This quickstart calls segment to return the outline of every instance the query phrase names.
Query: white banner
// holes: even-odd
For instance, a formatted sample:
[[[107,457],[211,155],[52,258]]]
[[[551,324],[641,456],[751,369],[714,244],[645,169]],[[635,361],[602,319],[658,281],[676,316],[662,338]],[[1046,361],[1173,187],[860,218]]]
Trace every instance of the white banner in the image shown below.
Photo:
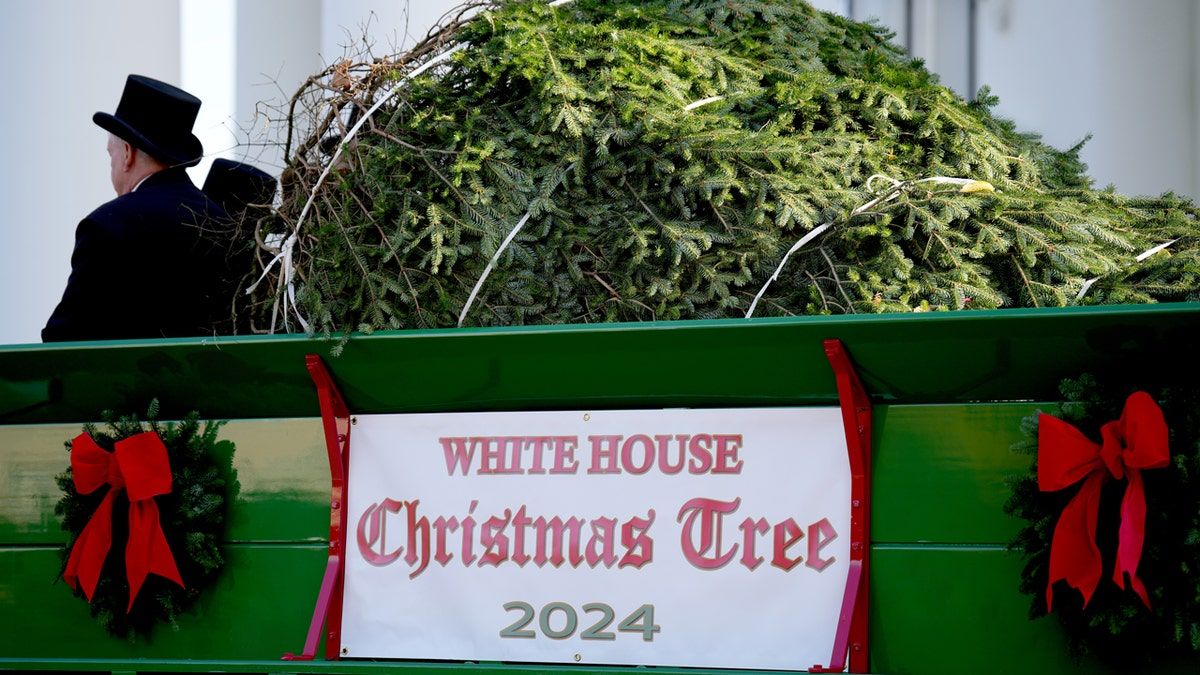
[[[382,415],[359,415],[351,436],[348,533],[342,643],[346,657],[681,666],[802,670],[830,659],[849,561],[850,470],[839,408],[790,408]]]

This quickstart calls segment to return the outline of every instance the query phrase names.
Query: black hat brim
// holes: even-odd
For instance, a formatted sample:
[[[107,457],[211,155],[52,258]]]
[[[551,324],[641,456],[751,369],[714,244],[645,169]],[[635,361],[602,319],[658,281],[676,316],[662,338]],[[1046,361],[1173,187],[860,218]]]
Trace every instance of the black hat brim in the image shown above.
[[[173,166],[193,167],[202,160],[203,150],[201,142],[194,134],[189,133],[187,137],[180,140],[178,147],[169,147],[156,144],[121,119],[109,113],[97,112],[93,115],[93,122],[97,125],[157,159]]]

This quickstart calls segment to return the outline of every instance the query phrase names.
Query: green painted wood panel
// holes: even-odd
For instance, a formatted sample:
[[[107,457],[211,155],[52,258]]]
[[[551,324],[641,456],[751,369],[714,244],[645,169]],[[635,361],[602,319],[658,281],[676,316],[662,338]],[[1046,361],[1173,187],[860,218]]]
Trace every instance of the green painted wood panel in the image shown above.
[[[150,643],[134,645],[109,638],[86,614],[86,606],[60,584],[51,584],[44,571],[57,563],[51,549],[0,549],[0,594],[26,609],[0,614],[0,667],[61,669],[233,671],[254,672],[375,672],[428,673],[562,672],[576,674],[629,672],[628,668],[509,666],[500,669],[496,664],[344,663],[285,664],[276,660],[280,653],[300,648],[313,596],[324,561],[322,547],[238,545],[230,548],[231,570],[195,610],[180,622],[180,631],[159,630]],[[872,550],[871,672],[924,674],[1101,673],[1110,671],[1093,661],[1073,662],[1067,657],[1062,634],[1055,620],[1027,620],[1028,599],[1016,591],[1020,560],[997,547],[905,546],[879,545]],[[1195,673],[1195,663],[1157,670],[1163,673]],[[654,668],[655,673],[700,673],[713,671]]]
[[[955,405],[874,406],[873,413],[872,541],[877,542],[945,543],[954,544],[990,543],[1005,544],[1013,538],[1023,523],[1003,513],[1003,506],[1011,493],[1005,479],[1029,470],[1030,457],[1010,451],[1012,444],[1022,439],[1020,420],[1047,404],[1021,403]]]
[[[1055,397],[1058,380],[1102,361],[1141,368],[1200,369],[1200,351],[1189,348],[1200,329],[1200,303],[1158,305],[1006,310],[930,314],[850,316],[456,330],[401,331],[352,337],[341,356],[328,361],[354,412],[377,412],[649,407],[787,405],[834,401],[837,392],[820,344],[827,338],[842,338],[876,402],[943,403],[989,400],[1043,400]],[[164,416],[177,417],[196,407],[207,417],[238,418],[317,416],[317,402],[302,362],[306,353],[329,354],[331,342],[295,336],[259,336],[0,347],[0,424],[94,420],[104,408],[142,409],[151,397],[161,398]]]
[[[271,420],[234,420],[224,426],[220,436],[237,444],[234,463],[239,475],[240,491],[229,512],[227,537],[233,542],[314,542],[328,539],[330,482],[328,462],[319,418]],[[62,443],[80,433],[80,424],[0,426],[0,544],[58,544],[67,540],[52,510],[61,495],[53,478],[67,468],[70,458]],[[6,604],[0,597],[0,610]]]
[[[273,545],[233,545],[226,548],[227,568],[215,584],[179,622],[179,631],[160,625],[149,640],[133,644],[110,636],[89,616],[86,602],[76,598],[58,578],[59,560],[57,548],[0,548],[0,669],[7,659],[39,658],[74,659],[180,659],[275,660],[285,652],[301,650],[328,553],[324,544],[274,546]],[[130,669],[142,670],[134,663]]]
[[[1102,673],[1117,672],[1091,659],[1075,662],[1068,658],[1064,634],[1055,618],[1028,620],[1029,597],[1018,592],[1021,557],[993,546],[875,546],[871,558],[871,668],[873,672],[928,674],[1011,674]],[[1193,662],[1156,666],[1154,673],[1195,675],[1200,664]]]

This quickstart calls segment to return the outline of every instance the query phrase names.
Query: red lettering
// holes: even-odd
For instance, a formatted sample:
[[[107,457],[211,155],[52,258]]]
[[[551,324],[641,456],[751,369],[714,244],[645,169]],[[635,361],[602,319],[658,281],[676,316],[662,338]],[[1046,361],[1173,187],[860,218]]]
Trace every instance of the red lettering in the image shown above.
[[[588,440],[592,443],[592,462],[587,474],[619,474],[620,470],[617,465],[617,452],[622,436],[618,435],[604,435],[602,436],[589,436]],[[603,466],[607,462],[607,467]]]
[[[556,516],[548,520],[540,516],[532,522],[536,530],[537,541],[534,562],[538,567],[543,567],[548,560],[555,568],[560,567],[565,560],[563,553],[564,540],[568,531],[570,536],[569,551],[571,567],[577,567],[583,559],[580,547],[582,521],[575,517],[570,517],[564,522],[562,518]],[[551,542],[550,552],[547,556],[546,545],[548,538]]]
[[[660,471],[664,474],[671,475],[679,473],[683,468],[685,461],[685,447],[688,437],[685,435],[676,436],[678,452],[678,463],[672,465],[668,461],[668,450],[672,436],[668,435],[655,435],[655,439],[658,445],[658,463]]]
[[[695,567],[708,570],[722,568],[735,555],[737,548],[736,544],[727,552],[721,554],[721,528],[723,515],[735,512],[740,503],[740,498],[727,502],[704,498],[694,498],[683,504],[677,518],[677,522],[682,522],[681,539],[681,546],[686,559]],[[695,545],[696,520],[699,520],[699,546]]]
[[[469,566],[475,561],[476,557],[473,552],[473,538],[476,522],[472,515],[478,504],[478,500],[472,500],[468,510],[468,516],[462,520],[463,529],[462,544],[462,561],[465,566]]]
[[[655,519],[655,511],[651,508],[648,512],[648,518],[633,517],[622,526],[622,545],[626,551],[618,564],[619,568],[631,566],[637,569],[652,561],[653,555],[653,541],[648,535],[648,531]]]
[[[654,443],[649,436],[642,434],[636,434],[626,439],[622,446],[621,457],[624,470],[628,473],[638,475],[646,473],[654,463]],[[642,460],[641,464],[635,464],[633,456],[635,443],[642,444]]]
[[[503,468],[504,456],[502,449],[494,438],[487,437],[471,440],[477,440],[482,443],[481,464],[478,470],[478,474],[494,474],[499,473],[498,468]]]
[[[755,555],[755,535],[768,533],[771,527],[765,518],[754,519],[746,518],[739,527],[743,532],[743,553],[741,559],[741,563],[750,570],[754,570],[763,562],[764,557]]]
[[[419,567],[409,574],[410,579],[414,578],[424,571],[428,564],[430,556],[430,527],[428,519],[424,517],[417,519],[416,514],[419,500],[414,500],[406,503],[408,510],[407,526],[408,524],[407,540],[408,550],[404,561],[411,566],[417,564],[419,559]],[[417,540],[418,532],[422,536],[419,546]]]
[[[532,474],[545,474],[546,472],[543,466],[543,454],[546,449],[554,440],[552,437],[531,437],[524,440],[524,444],[526,448],[530,449],[532,456],[532,466],[527,473]]]
[[[444,437],[439,439],[444,452],[448,475],[453,475],[455,466],[459,467],[464,476],[468,473],[479,439],[470,439],[463,437]]]
[[[518,566],[523,566],[529,561],[529,556],[525,552],[525,527],[529,525],[531,521],[526,514],[526,507],[523,505],[517,509],[512,521],[514,528],[513,548],[511,558]]]
[[[432,523],[435,531],[436,551],[433,559],[438,563],[443,566],[447,565],[454,556],[446,551],[446,535],[448,531],[452,532],[458,529],[459,525],[457,518],[453,517],[447,519],[440,516]]]
[[[588,543],[586,553],[586,560],[588,565],[593,568],[602,562],[606,568],[611,568],[616,561],[615,549],[615,542],[616,520],[612,518],[602,517],[591,520],[592,536]]]
[[[822,571],[835,561],[836,557],[832,557],[822,560],[819,556],[821,549],[837,538],[837,533],[827,518],[824,518],[808,527],[807,560],[806,565],[818,572]]]
[[[712,473],[717,474],[740,474],[743,462],[738,459],[737,453],[742,443],[742,434],[718,434],[714,436],[716,440],[715,466]]]
[[[578,463],[574,458],[574,452],[577,446],[578,441],[576,437],[570,436],[564,436],[562,437],[553,437],[554,443],[554,465],[550,472],[552,474],[575,474],[578,469]]]
[[[713,437],[708,434],[698,434],[692,437],[689,443],[689,451],[693,458],[689,465],[689,472],[692,474],[702,474],[708,472],[712,465],[711,448]]]
[[[370,505],[360,518],[357,530],[357,542],[360,553],[365,561],[374,566],[384,566],[392,563],[401,555],[403,548],[399,547],[394,551],[386,552],[386,513],[398,513],[404,503],[390,499],[385,499],[382,503]],[[378,543],[379,552],[373,550]]]
[[[510,509],[505,509],[503,517],[494,516],[485,521],[482,528],[480,542],[485,551],[480,558],[479,566],[488,565],[498,566],[508,559],[509,540],[504,531],[511,519],[512,514]]]
[[[787,558],[787,550],[804,536],[803,531],[793,518],[788,519],[775,525],[774,532],[774,554],[771,564],[785,571],[789,571],[802,561],[802,556],[797,556],[793,559]]]

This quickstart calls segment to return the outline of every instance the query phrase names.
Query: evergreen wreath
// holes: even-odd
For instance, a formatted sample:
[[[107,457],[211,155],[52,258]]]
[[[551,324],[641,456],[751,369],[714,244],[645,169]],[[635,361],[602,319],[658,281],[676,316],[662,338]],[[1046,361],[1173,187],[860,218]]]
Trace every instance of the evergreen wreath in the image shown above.
[[[1127,395],[1139,389],[1150,393],[1164,413],[1169,435],[1170,464],[1162,469],[1142,471],[1146,497],[1145,545],[1137,572],[1148,588],[1152,609],[1147,609],[1133,591],[1120,588],[1110,580],[1116,553],[1120,502],[1126,482],[1109,480],[1102,489],[1096,539],[1102,556],[1104,573],[1086,609],[1081,593],[1061,582],[1055,587],[1054,610],[1066,632],[1071,653],[1076,658],[1089,654],[1119,666],[1139,668],[1178,658],[1194,659],[1200,655],[1200,467],[1200,385],[1194,383],[1148,386],[1145,377],[1123,375],[1107,379],[1085,374],[1076,379],[1065,379],[1059,387],[1064,401],[1047,412],[1071,424],[1095,441],[1104,422],[1117,419]],[[1037,478],[1038,417],[1036,413],[1021,422],[1025,440],[1015,445],[1014,450],[1036,457],[1028,473],[1011,480],[1012,493],[1004,509],[1028,522],[1008,547],[1023,554],[1026,559],[1019,590],[1032,596],[1030,619],[1045,616],[1051,542],[1058,517],[1079,488],[1075,486],[1055,492],[1039,492]]]
[[[236,446],[229,440],[218,440],[218,432],[224,422],[207,421],[202,425],[197,412],[191,412],[179,423],[158,423],[158,400],[153,400],[143,423],[136,416],[118,417],[111,411],[103,412],[104,429],[86,423],[83,428],[102,449],[112,452],[115,443],[148,430],[156,433],[166,447],[171,470],[172,492],[156,497],[163,532],[186,588],[155,574],[149,575],[128,612],[129,585],[125,573],[125,545],[129,528],[126,515],[130,504],[124,490],[118,492],[113,503],[112,542],[90,605],[90,614],[113,635],[133,641],[137,634],[148,635],[156,622],[162,621],[177,629],[176,619],[217,577],[225,561],[220,545],[224,538],[228,505],[236,496],[240,488],[232,461]],[[77,492],[71,467],[54,478],[64,494],[54,509],[70,539],[61,549],[62,564],[61,577],[73,546],[109,489],[99,489],[89,495]],[[77,588],[75,596],[85,598],[83,591]],[[65,442],[70,451],[73,442]]]

